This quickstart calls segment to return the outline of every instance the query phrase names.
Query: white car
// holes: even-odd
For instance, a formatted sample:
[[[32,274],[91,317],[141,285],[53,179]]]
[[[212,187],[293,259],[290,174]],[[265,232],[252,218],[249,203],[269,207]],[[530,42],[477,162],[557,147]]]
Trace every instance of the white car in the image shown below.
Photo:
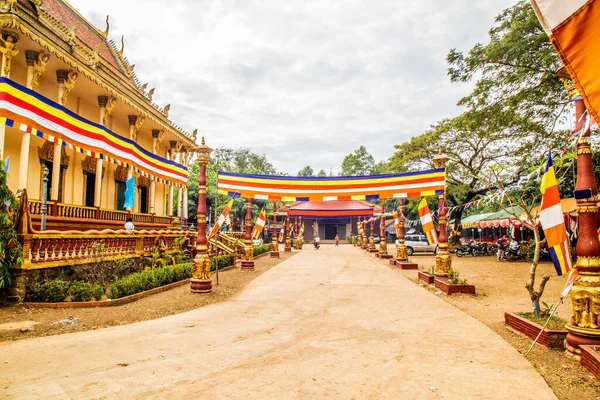
[[[406,235],[405,240],[405,244],[407,248],[407,255],[410,256],[415,252],[431,252],[435,254],[437,251],[438,244],[428,244],[427,240],[425,235]],[[396,240],[396,244],[398,244],[398,240]]]

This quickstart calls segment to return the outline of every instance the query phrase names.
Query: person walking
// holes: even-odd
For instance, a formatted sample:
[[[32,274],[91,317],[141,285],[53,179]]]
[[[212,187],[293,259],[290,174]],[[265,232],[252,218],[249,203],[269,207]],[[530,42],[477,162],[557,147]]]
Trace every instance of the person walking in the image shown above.
[[[336,234],[335,239],[335,246],[338,247],[339,247],[339,243],[340,239],[338,234]]]

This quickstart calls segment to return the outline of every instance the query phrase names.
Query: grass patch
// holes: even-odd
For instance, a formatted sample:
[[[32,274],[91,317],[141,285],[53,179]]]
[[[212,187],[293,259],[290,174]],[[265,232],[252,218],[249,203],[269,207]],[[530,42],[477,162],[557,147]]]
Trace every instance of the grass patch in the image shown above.
[[[560,318],[559,317],[553,316],[548,323],[547,328],[549,329],[556,330],[565,329],[566,323],[567,322]],[[546,323],[548,317],[541,317],[537,318],[533,312],[528,312],[526,313],[518,313],[518,315],[542,326]]]

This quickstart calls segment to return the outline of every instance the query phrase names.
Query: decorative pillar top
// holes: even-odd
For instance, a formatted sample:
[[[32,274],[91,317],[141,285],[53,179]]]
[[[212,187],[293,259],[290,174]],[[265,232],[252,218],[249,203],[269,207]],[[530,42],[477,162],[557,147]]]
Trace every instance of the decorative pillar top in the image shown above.
[[[578,91],[578,90],[573,82],[571,77],[565,67],[563,65],[556,73],[559,78],[560,79],[567,90],[569,94],[570,98],[574,98],[580,95]]]
[[[100,108],[106,108],[108,101],[108,96],[102,95],[100,96],[98,96],[98,104]]]
[[[63,83],[68,79],[69,71],[67,70],[56,70],[56,73],[57,81],[59,84]]]
[[[159,137],[159,135],[161,131],[158,129],[153,129],[151,130],[152,136],[153,138],[158,139]]]
[[[136,115],[128,115],[128,119],[130,127],[131,126],[135,126],[135,125],[137,121],[138,116]]]
[[[25,53],[26,58],[26,62],[27,66],[34,66],[36,61],[38,61],[39,54],[41,54],[37,51],[33,50],[26,50]]]
[[[205,145],[205,141],[203,136],[202,138],[201,145],[193,149],[192,152],[196,153],[198,156],[198,162],[199,162],[201,166],[205,166],[208,164],[210,157],[211,152],[212,153],[213,149]]]

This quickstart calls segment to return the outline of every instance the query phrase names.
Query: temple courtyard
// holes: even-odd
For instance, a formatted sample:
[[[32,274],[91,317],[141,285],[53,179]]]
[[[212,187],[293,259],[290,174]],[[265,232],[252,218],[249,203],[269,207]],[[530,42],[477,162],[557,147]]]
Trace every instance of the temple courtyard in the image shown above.
[[[556,397],[540,374],[515,348],[487,326],[433,293],[414,283],[408,275],[349,245],[338,247],[324,245],[318,252],[308,247],[261,274],[236,295],[221,302],[168,317],[109,328],[0,343],[0,390],[6,398],[137,398],[190,397],[215,398],[421,398],[551,399]],[[468,296],[474,302],[486,302],[486,295]],[[503,264],[509,269],[518,264]],[[433,257],[422,257],[425,263]]]

